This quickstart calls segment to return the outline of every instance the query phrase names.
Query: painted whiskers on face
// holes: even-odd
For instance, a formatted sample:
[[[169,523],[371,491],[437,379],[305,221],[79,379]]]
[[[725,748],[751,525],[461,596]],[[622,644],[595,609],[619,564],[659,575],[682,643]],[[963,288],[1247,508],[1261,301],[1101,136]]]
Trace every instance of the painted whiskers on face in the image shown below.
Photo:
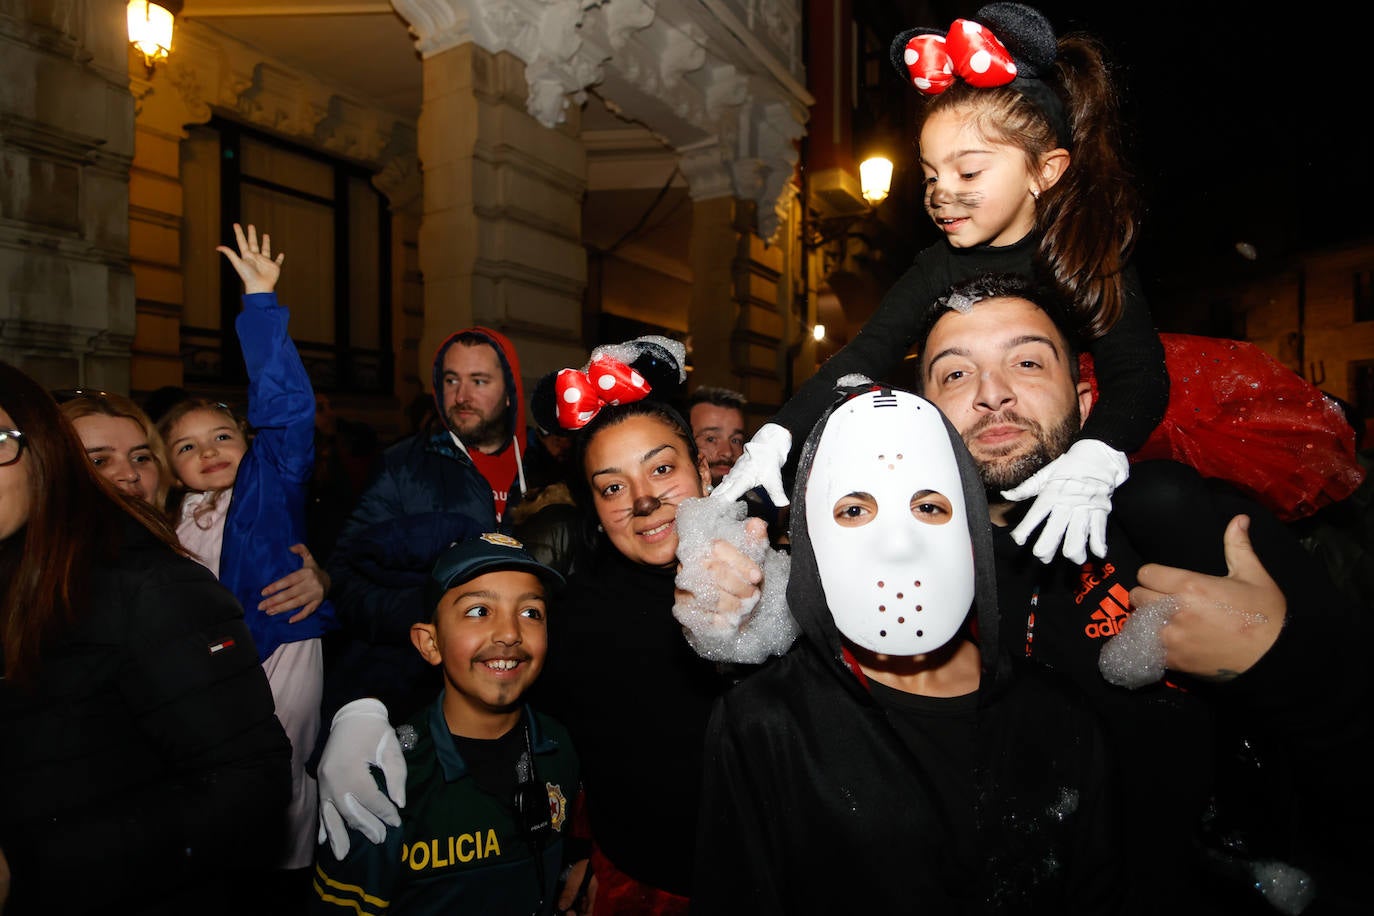
[[[952,204],[969,209],[977,209],[983,206],[986,196],[983,192],[958,192],[951,195],[948,200],[934,201],[935,193],[933,189],[927,191],[925,198],[925,206],[931,213],[932,218],[939,219],[938,215],[932,212],[940,207]]]
[[[702,483],[696,464],[690,460],[691,446],[680,430],[653,416],[638,414],[596,432],[584,455],[584,465],[599,521],[615,549],[633,562],[660,567],[676,563],[677,532],[675,526],[677,507],[685,498],[702,496]]]

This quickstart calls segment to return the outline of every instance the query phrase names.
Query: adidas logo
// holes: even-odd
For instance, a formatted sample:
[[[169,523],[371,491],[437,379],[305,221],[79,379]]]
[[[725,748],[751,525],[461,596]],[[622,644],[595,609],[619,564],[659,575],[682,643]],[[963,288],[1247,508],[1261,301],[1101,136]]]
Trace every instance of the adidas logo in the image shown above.
[[[1118,634],[1131,613],[1129,592],[1119,583],[1109,588],[1107,596],[1102,599],[1097,609],[1090,616],[1090,622],[1085,627],[1084,632],[1090,639],[1102,639],[1109,638]]]

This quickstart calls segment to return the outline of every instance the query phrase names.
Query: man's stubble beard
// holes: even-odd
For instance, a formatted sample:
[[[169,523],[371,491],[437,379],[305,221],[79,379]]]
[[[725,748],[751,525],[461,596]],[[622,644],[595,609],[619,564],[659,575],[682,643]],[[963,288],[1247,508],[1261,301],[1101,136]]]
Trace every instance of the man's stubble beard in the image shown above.
[[[460,428],[455,415],[459,412],[459,404],[449,409],[447,416],[448,426],[465,446],[470,449],[477,449],[486,453],[488,449],[499,450],[507,438],[505,412],[503,411],[493,419],[481,421],[469,431],[464,431]]]
[[[980,478],[987,492],[990,502],[1004,502],[1002,491],[1018,486],[1065,452],[1081,429],[1081,414],[1077,400],[1073,400],[1065,417],[1047,431],[1037,422],[1010,411],[990,416],[971,427],[964,437],[967,445],[982,429],[1000,422],[1011,421],[1029,430],[1035,438],[1035,445],[1027,452],[1011,457],[975,458]]]

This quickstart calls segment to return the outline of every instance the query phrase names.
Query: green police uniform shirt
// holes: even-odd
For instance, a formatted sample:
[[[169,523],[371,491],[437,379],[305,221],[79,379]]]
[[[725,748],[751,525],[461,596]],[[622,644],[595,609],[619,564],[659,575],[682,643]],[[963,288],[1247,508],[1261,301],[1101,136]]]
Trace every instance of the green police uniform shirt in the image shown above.
[[[520,724],[502,742],[515,749],[508,756],[509,778],[497,782],[516,786],[516,759],[525,748],[525,728],[533,751],[535,801],[540,790],[547,797],[549,825],[534,842],[515,811],[514,792],[492,792],[482,784],[493,785],[464,760],[443,716],[442,696],[409,722],[417,738],[405,755],[408,769],[405,807],[401,809],[402,827],[388,827],[384,843],[374,844],[349,827],[350,850],[342,862],[335,858],[327,842],[318,846],[313,913],[402,916],[461,913],[521,916],[552,913],[556,898],[556,886],[564,861],[572,808],[579,784],[578,762],[570,738],[559,723],[525,706]],[[542,849],[542,864],[536,860],[536,846]]]

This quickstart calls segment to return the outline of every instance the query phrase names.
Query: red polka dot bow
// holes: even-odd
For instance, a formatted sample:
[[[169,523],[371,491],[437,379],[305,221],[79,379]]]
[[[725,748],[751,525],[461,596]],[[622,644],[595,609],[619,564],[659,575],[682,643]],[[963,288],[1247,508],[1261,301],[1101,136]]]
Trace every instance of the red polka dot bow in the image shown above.
[[[652,390],[646,380],[634,369],[613,357],[603,354],[592,359],[585,373],[575,369],[560,369],[555,381],[556,413],[559,424],[566,429],[579,429],[585,426],[606,406],[639,401]]]
[[[1006,85],[1015,80],[1017,68],[1005,46],[988,28],[975,22],[958,18],[951,26],[946,36],[932,32],[916,34],[906,42],[903,59],[915,87],[925,95],[936,95],[946,90],[957,77],[980,89]]]

